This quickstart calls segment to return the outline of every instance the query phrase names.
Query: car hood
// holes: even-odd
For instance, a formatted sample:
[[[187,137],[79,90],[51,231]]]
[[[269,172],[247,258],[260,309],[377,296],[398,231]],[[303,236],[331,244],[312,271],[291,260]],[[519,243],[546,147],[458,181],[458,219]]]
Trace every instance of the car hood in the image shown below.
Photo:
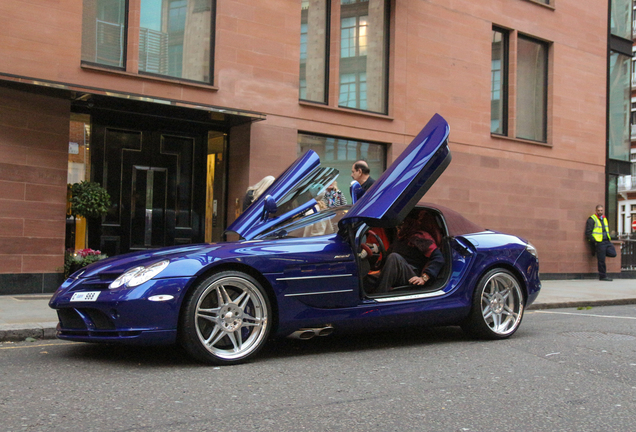
[[[339,171],[333,168],[320,166],[320,158],[313,150],[309,150],[288,167],[257,200],[252,204],[227,228],[226,232],[235,232],[245,239],[250,240],[273,225],[278,224],[307,210],[316,204],[315,197],[325,191],[327,187],[337,178]],[[266,208],[268,197],[272,198],[276,205],[275,211]]]
[[[410,144],[370,188],[351,208],[347,214],[339,222],[339,227],[360,221],[377,226],[389,227],[397,225],[409,213],[447,167],[451,160],[451,155],[448,145],[449,125],[439,114],[435,114],[428,123]]]
[[[189,255],[214,250],[220,247],[216,244],[196,244],[184,246],[177,246],[134,252],[115,256],[102,260],[96,262],[75,272],[71,277],[89,278],[98,275],[112,274],[117,276],[122,273],[134,267],[150,265],[161,260],[179,258]]]

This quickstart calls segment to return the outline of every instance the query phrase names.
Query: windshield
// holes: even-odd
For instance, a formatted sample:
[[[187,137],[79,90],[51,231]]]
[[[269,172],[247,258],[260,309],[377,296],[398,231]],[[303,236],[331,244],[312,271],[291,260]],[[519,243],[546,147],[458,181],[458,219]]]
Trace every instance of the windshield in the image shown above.
[[[339,171],[333,168],[318,166],[310,174],[280,199],[277,203],[278,208],[276,212],[273,216],[278,216],[286,213],[295,208],[299,207],[312,199],[319,201],[327,188],[339,176]]]
[[[335,207],[312,213],[313,210],[309,210],[306,214],[302,214],[297,216],[291,220],[287,220],[274,226],[258,237],[262,239],[269,238],[294,238],[311,237],[335,233],[338,229],[338,223],[343,216],[348,212],[350,206],[343,206],[339,207]]]

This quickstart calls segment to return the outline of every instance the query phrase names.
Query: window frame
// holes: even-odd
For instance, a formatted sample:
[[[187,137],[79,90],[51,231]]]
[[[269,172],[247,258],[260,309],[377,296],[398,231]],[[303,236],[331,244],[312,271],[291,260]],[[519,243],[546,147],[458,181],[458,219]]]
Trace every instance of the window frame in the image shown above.
[[[493,25],[492,32],[498,32],[502,34],[503,49],[501,73],[500,84],[502,111],[502,132],[500,133],[492,131],[492,125],[491,128],[491,134],[499,136],[508,136],[509,104],[509,55],[510,31]],[[492,94],[493,90],[492,85],[492,44],[491,47],[491,104],[492,102]],[[492,120],[492,110],[491,112],[491,122]]]
[[[137,33],[137,48],[132,50],[130,44],[135,42],[130,40],[128,33],[131,27],[130,17],[131,13],[130,6],[130,2],[136,2],[141,7],[140,0],[124,0],[125,4],[124,31],[124,36],[122,45],[123,67],[119,67],[85,60],[81,59],[80,66],[92,69],[104,69],[142,77],[145,77],[206,87],[214,87],[215,59],[215,49],[217,0],[210,0],[210,35],[209,58],[209,77],[208,81],[196,80],[151,72],[139,70],[139,49],[140,29]],[[129,57],[134,55],[136,57],[133,62],[128,61]],[[136,28],[141,29],[138,21]],[[139,8],[139,16],[141,12]]]
[[[522,140],[543,143],[547,143],[548,139],[548,107],[549,103],[548,98],[549,72],[550,50],[551,44],[540,39],[521,33],[517,33],[517,43],[519,39],[521,39],[538,44],[545,48],[545,64],[543,69],[544,77],[544,87],[543,91],[544,105],[544,110],[542,122],[543,129],[542,138],[541,140],[536,140],[528,138],[518,137],[519,133],[518,128],[515,128],[515,138]],[[517,97],[516,106],[516,112],[515,117],[519,119],[518,99],[519,95],[518,86],[517,84],[516,99]],[[519,78],[519,50],[517,49],[517,58],[516,71],[517,81]]]
[[[300,66],[299,70],[299,104],[322,106],[331,109],[353,111],[370,115],[389,116],[390,72],[390,54],[392,17],[391,16],[391,0],[384,0],[384,14],[383,25],[384,39],[383,48],[384,52],[383,79],[383,98],[380,111],[340,105],[341,47],[341,7],[336,8],[332,0],[324,0],[326,4],[326,36],[325,69],[325,95],[324,102],[301,98],[300,83]],[[360,100],[360,92],[359,87],[356,92],[356,100]],[[330,50],[332,46],[337,48],[337,54]],[[356,75],[356,83],[359,83],[359,71]],[[337,5],[342,6],[339,0]],[[368,85],[365,80],[368,92]]]
[[[507,112],[505,116],[506,130],[504,134],[493,132],[491,127],[490,137],[497,138],[546,146],[551,146],[550,122],[551,104],[551,80],[550,76],[553,47],[553,42],[545,39],[493,24],[490,33],[490,40],[495,31],[507,33],[508,39],[507,52],[504,56],[507,60],[505,68],[507,85],[505,99],[505,105]],[[518,43],[519,39],[523,39],[540,44],[545,47],[545,66],[543,71],[545,79],[544,84],[544,112],[542,122],[543,134],[542,141],[518,136],[519,112],[518,96],[519,92],[518,82],[519,78],[519,60]],[[515,77],[515,83],[511,82],[510,77]],[[491,95],[492,93],[492,73],[491,75]],[[492,53],[491,55],[491,71],[492,69]],[[491,121],[493,119],[491,110]]]

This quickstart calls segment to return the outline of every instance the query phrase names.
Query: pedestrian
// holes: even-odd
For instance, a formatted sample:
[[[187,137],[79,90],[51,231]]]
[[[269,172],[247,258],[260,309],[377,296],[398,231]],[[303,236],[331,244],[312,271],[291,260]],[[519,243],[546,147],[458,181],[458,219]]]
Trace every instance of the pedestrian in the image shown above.
[[[347,201],[345,196],[343,196],[342,192],[338,189],[336,180],[330,185],[328,186],[324,195],[324,200],[328,208],[329,207],[336,207],[346,205]]]
[[[244,211],[255,201],[264,193],[274,181],[276,177],[270,176],[266,176],[254,185],[247,188],[245,196],[244,195],[242,210]]]
[[[357,197],[358,199],[372,186],[375,181],[370,175],[370,170],[366,161],[362,160],[359,160],[353,164],[351,172],[351,176],[353,180],[359,183],[362,189],[362,193]]]
[[[605,257],[617,257],[616,251],[611,241],[608,222],[604,214],[604,209],[603,205],[597,205],[595,213],[588,218],[586,225],[585,235],[590,244],[592,256],[596,255],[598,264],[599,281],[613,281],[607,275]]]

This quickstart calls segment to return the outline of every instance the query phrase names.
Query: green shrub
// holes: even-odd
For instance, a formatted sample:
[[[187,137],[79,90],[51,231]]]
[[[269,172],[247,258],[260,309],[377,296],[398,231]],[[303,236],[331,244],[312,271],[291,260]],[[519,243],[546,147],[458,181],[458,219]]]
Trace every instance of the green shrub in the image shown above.
[[[80,216],[86,218],[97,218],[107,213],[111,204],[109,195],[105,189],[101,187],[98,183],[86,181],[70,185],[71,193],[71,215],[76,216]]]

